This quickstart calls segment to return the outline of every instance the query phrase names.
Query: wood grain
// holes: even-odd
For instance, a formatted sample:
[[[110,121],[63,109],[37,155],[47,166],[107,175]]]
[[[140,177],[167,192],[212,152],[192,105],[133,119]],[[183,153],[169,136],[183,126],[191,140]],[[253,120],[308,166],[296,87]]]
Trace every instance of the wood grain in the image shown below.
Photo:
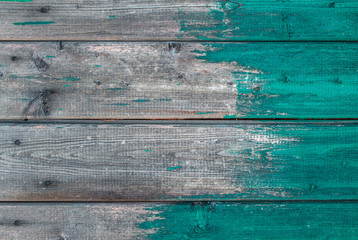
[[[269,122],[215,123],[205,122],[189,124],[183,123],[149,124],[139,123],[133,124],[0,124],[0,131],[0,180],[0,201],[141,201],[172,200],[176,201],[205,200],[303,200],[349,199],[357,200],[358,171],[357,167],[358,151],[358,127],[356,122],[311,122]]]
[[[358,118],[358,113],[358,74],[357,70],[358,54],[358,43],[156,43],[22,43],[0,43],[0,119],[134,119],[261,118]]]
[[[353,0],[341,0],[337,3],[330,0],[316,0],[312,1],[304,0],[279,1],[271,2],[254,0],[230,1],[198,0],[180,0],[172,1],[166,0],[146,1],[124,0],[88,0],[84,1],[38,0],[24,0],[12,1],[0,1],[0,19],[1,25],[0,40],[142,40],[228,40],[253,41],[292,40],[346,40],[350,41],[358,39],[358,31],[355,27],[358,23],[357,16],[357,2]]]
[[[54,204],[44,203],[1,203],[0,208],[0,239],[54,239],[58,240],[69,239],[151,239],[155,240],[184,239],[216,239],[220,240],[233,239],[283,239],[287,240],[296,239],[357,239],[358,224],[357,203],[204,203],[185,203],[175,204],[141,203],[104,204],[72,203],[67,204],[59,203]]]

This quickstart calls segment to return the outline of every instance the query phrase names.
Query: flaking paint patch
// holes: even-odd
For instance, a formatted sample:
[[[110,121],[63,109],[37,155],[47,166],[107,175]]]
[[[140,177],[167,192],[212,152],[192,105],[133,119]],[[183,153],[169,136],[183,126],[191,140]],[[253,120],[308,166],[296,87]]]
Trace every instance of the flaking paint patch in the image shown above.
[[[110,216],[114,222],[126,220],[122,223],[121,231],[113,231],[112,239],[144,239],[148,235],[155,234],[156,229],[148,229],[138,228],[142,224],[147,223],[149,224],[162,218],[158,215],[161,213],[157,210],[151,208],[153,207],[143,204],[125,204],[121,205],[113,205],[109,206],[103,205],[101,206],[91,207],[91,211],[92,211],[100,216],[106,216],[107,218]],[[125,218],[122,216],[126,216]]]
[[[12,24],[14,25],[44,25],[53,24],[56,22],[52,21],[35,21],[31,22],[18,22]]]
[[[167,170],[172,171],[172,170],[176,170],[182,168],[182,166],[176,166],[172,167],[168,167]]]
[[[235,0],[230,1],[216,1],[211,4],[207,4],[206,7],[207,11],[206,14],[202,14],[202,12],[194,12],[188,13],[183,11],[179,11],[178,15],[180,27],[180,33],[176,35],[179,39],[183,37],[188,35],[200,40],[214,40],[220,39],[235,38],[235,36],[241,36],[240,29],[240,23],[241,19],[240,14],[237,10],[241,7],[241,4]],[[197,24],[192,20],[187,19],[197,19],[198,17],[201,21],[205,21],[202,19],[207,19],[206,22],[209,24]],[[214,22],[219,24],[211,24]]]
[[[133,100],[133,102],[149,102],[152,100],[146,99],[135,99],[137,100]]]
[[[196,114],[201,115],[212,114],[216,112],[199,112]]]
[[[226,114],[223,118],[245,116],[245,112],[241,112],[241,107],[242,101],[240,98],[241,94],[241,90],[243,87],[240,81],[241,78],[248,78],[248,76],[252,76],[256,78],[256,75],[264,73],[260,70],[249,66],[243,66],[239,64],[237,56],[232,54],[232,47],[238,45],[222,44],[203,44],[203,47],[199,49],[193,51],[196,55],[195,57],[205,62],[206,63],[201,65],[214,68],[213,69],[221,68],[222,70],[225,65],[225,74],[227,75],[222,77],[223,81],[226,81],[226,83],[231,83],[232,91],[236,91],[236,98],[234,95],[231,103],[227,102],[225,106],[227,108],[227,112],[231,112],[231,114]],[[227,90],[228,85],[223,82],[218,86],[210,86],[212,91]],[[249,101],[244,100],[245,104],[249,104]]]

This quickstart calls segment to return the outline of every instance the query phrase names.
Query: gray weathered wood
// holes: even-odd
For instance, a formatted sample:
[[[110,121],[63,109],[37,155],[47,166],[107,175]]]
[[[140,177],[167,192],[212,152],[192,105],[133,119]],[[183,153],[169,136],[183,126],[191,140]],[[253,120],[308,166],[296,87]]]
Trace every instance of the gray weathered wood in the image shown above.
[[[358,153],[358,126],[356,122],[319,123],[299,122],[284,123],[280,122],[268,123],[253,122],[233,123],[217,123],[203,122],[199,124],[192,123],[152,124],[141,123],[130,124],[0,124],[0,201],[80,201],[173,200],[229,200],[252,199],[319,199],[358,199],[358,171],[357,167]]]
[[[1,25],[0,40],[142,40],[173,40],[178,39],[187,40],[204,39],[217,40],[353,40],[358,40],[357,19],[357,2],[353,0],[342,0],[338,2],[332,2],[332,0],[300,0],[280,1],[244,0],[240,1],[188,0],[180,0],[172,1],[166,0],[146,1],[124,0],[88,0],[84,1],[40,0],[6,0],[0,2],[0,19]]]
[[[220,240],[235,239],[273,239],[277,240],[312,239],[340,239],[355,240],[358,236],[358,224],[357,203],[219,203],[204,203],[198,204],[182,203],[178,204],[140,203],[99,204],[77,203],[64,204],[60,203],[52,204],[46,203],[1,203],[0,208],[0,239],[26,240],[41,239],[65,240],[76,239],[80,240],[95,239],[107,240],[120,239],[147,239],[158,240],[181,239],[216,239]]]
[[[199,118],[222,118],[226,117],[249,118],[358,118],[358,83],[357,79],[358,43],[225,43],[217,44],[187,43],[183,44],[173,43],[62,43],[61,47],[58,43],[0,43],[0,119],[25,119],[30,118],[47,119],[146,119]]]

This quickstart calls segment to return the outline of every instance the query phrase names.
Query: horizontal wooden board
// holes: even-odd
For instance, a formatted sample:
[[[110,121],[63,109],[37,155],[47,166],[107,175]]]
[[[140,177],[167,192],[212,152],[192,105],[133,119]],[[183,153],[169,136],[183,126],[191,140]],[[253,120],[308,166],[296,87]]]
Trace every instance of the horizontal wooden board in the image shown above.
[[[101,239],[105,240],[120,239],[151,239],[155,240],[184,239],[266,239],[340,239],[353,240],[358,238],[358,224],[357,203],[235,203],[193,203],[169,204],[147,203],[98,204],[78,203],[68,204],[58,203],[54,204],[44,203],[1,203],[0,208],[0,239],[54,239],[58,240],[71,239]]]
[[[357,70],[358,54],[358,43],[168,43],[0,43],[0,119],[130,119],[251,118],[358,118],[358,74]]]
[[[316,123],[245,122],[241,123],[202,123],[193,124],[178,123],[158,124],[137,123],[133,124],[0,124],[0,201],[146,201],[169,200],[181,201],[202,200],[297,200],[358,199],[358,122]]]
[[[357,13],[358,3],[354,0],[342,0],[334,2],[330,0],[294,0],[288,1],[236,0],[226,1],[204,0],[178,0],[174,1],[164,0],[146,0],[142,1],[128,0],[88,0],[84,1],[40,0],[1,0],[0,5],[0,19],[1,25],[0,40],[144,40],[196,40],[257,40],[358,40],[358,29],[354,26],[358,25]]]

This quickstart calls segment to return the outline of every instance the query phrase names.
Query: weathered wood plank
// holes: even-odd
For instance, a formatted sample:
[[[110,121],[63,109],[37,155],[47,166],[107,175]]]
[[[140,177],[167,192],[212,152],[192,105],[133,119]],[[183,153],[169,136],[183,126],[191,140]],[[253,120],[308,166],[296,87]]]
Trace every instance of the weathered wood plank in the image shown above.
[[[188,203],[172,204],[145,203],[96,204],[80,203],[68,204],[58,203],[54,204],[44,203],[27,204],[23,203],[1,203],[0,208],[0,239],[63,239],[151,239],[155,240],[178,239],[283,239],[358,239],[358,224],[357,203],[221,203],[212,203],[192,204]]]
[[[342,0],[334,2],[330,0],[295,0],[287,1],[237,0],[225,1],[203,0],[178,0],[174,1],[164,0],[147,0],[143,1],[127,0],[88,0],[84,1],[38,0],[34,1],[30,0],[2,0],[0,4],[0,19],[1,25],[0,40],[142,40],[173,40],[177,39],[188,40],[239,40],[244,41],[253,40],[257,41],[266,40],[358,40],[358,29],[354,26],[358,24],[357,13],[358,3],[354,0]]]
[[[358,74],[357,70],[358,54],[358,43],[352,43],[215,43],[209,44],[191,43],[63,43],[61,46],[57,43],[0,43],[0,119],[25,119],[29,118],[46,119],[151,119],[196,118],[358,118]]]
[[[309,199],[321,200],[332,199],[358,199],[358,126],[356,122],[320,123],[258,123],[202,123],[200,124],[187,124],[183,123],[161,124],[7,124],[0,124],[0,201],[117,201],[148,200],[215,200],[266,199],[294,200]]]

